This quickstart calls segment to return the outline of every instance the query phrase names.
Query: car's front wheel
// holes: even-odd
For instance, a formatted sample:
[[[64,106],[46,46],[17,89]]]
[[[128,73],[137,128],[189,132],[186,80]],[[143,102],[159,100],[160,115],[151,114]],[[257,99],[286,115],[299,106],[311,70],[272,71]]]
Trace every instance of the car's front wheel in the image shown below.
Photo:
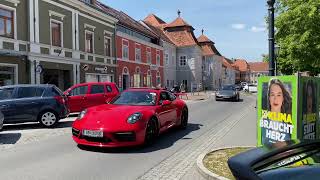
[[[39,114],[39,121],[42,126],[47,127],[51,127],[55,126],[58,121],[58,116],[52,111],[43,111],[43,112]]]
[[[158,134],[157,128],[157,124],[156,121],[158,121],[154,118],[152,118],[147,124],[145,136],[145,145],[150,145],[154,143]]]

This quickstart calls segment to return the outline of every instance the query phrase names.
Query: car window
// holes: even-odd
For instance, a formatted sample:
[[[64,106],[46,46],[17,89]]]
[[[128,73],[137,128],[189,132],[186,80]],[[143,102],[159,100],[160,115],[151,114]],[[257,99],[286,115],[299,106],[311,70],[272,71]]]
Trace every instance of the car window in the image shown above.
[[[110,85],[106,85],[107,92],[112,92],[112,87]]]
[[[8,99],[12,98],[13,94],[14,88],[3,88],[5,89],[0,89],[0,100]]]
[[[57,88],[47,88],[47,89],[43,96],[48,97],[57,96],[61,96],[63,93]]]
[[[71,90],[69,94],[72,96],[85,95],[87,93],[88,87],[89,86],[80,86],[78,87],[77,87]]]
[[[17,98],[27,98],[39,96],[40,92],[41,94],[42,96],[43,90],[42,93],[40,89],[38,92],[38,88],[34,87],[21,87],[19,88],[18,89]]]
[[[119,96],[112,101],[111,104],[122,105],[130,105],[147,106],[151,106],[155,105],[156,99],[156,93],[152,92],[144,91],[128,91],[120,94],[120,96]]]
[[[91,90],[90,94],[103,94],[104,92],[104,86],[102,85],[93,85],[91,86]]]
[[[226,85],[228,86],[224,86],[223,85],[222,90],[235,90],[235,87],[231,85]]]
[[[42,96],[45,89],[46,88],[39,87],[37,88],[36,89],[35,96],[37,97],[41,97]]]
[[[173,94],[169,92],[168,92],[170,100],[170,101],[174,101],[176,98],[177,97]]]
[[[160,95],[160,99],[159,100],[160,103],[161,105],[162,101],[166,100],[170,100],[169,94],[166,92],[161,92]]]

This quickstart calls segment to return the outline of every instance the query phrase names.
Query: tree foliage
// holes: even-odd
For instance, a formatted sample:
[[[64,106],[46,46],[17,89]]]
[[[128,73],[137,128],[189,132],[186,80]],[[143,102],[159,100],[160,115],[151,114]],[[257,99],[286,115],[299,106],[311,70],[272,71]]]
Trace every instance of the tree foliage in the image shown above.
[[[275,39],[276,37],[276,43],[281,47],[277,64],[278,64],[278,69],[284,74],[292,74],[298,71],[309,71],[313,74],[317,74],[320,73],[320,0],[278,0],[276,8],[276,18],[275,22],[276,32]]]
[[[269,62],[269,55],[267,54],[262,54],[263,63],[264,62]]]

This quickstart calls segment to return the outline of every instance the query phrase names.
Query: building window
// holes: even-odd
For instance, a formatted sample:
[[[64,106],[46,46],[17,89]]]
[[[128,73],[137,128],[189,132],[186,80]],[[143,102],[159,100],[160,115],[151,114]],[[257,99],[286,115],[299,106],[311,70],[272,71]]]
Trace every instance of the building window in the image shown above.
[[[105,55],[109,57],[111,57],[112,56],[111,51],[111,39],[107,37],[105,37]]]
[[[14,20],[13,11],[8,10],[0,8],[0,36],[8,37],[9,38],[13,38],[14,36],[13,30],[14,28]]]
[[[122,57],[123,59],[127,59],[128,61],[129,57],[129,43],[127,41],[123,41],[122,48]]]
[[[152,58],[151,53],[151,49],[149,48],[147,48],[147,54],[146,52],[147,62],[149,64],[151,64],[151,60]]]
[[[85,81],[88,82],[114,82],[114,80],[113,75],[102,74],[94,73],[86,73],[85,76]]]
[[[141,62],[141,51],[140,47],[136,47],[135,50],[135,61]]]
[[[152,79],[151,72],[149,69],[147,72],[147,87],[151,87],[152,85]]]
[[[55,20],[51,20],[51,45],[53,46],[62,47],[62,22],[57,21]]]
[[[180,56],[180,66],[186,66],[186,56]]]
[[[160,65],[160,55],[158,53],[156,56],[156,63],[159,67]]]
[[[5,65],[0,64],[0,86],[12,85],[17,83],[17,77],[18,79],[17,72],[17,66]]]
[[[94,40],[94,33],[90,31],[86,31],[85,34],[85,41],[86,39],[85,44],[85,48],[87,53],[94,53],[93,48],[94,50],[93,44],[94,46],[93,38]]]
[[[166,52],[165,57],[166,66],[167,65],[169,65],[169,56]]]

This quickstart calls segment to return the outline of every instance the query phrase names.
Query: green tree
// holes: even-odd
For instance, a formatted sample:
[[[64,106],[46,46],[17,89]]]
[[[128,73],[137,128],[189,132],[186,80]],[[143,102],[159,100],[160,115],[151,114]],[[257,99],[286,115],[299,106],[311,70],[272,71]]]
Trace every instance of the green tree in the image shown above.
[[[320,73],[320,0],[278,0],[276,8],[276,14],[277,14],[275,22],[276,32],[275,39],[276,37],[276,42],[281,48],[277,62],[278,68],[283,74],[292,74],[298,71],[309,71],[313,74],[317,74]]]
[[[269,55],[267,54],[262,54],[263,63],[264,62],[269,62]]]

